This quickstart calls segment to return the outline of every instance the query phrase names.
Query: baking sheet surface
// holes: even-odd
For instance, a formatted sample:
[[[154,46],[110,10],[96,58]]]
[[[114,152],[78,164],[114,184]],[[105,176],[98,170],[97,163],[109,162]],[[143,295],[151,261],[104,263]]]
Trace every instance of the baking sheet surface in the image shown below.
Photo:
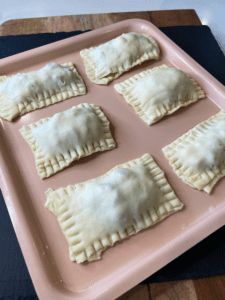
[[[225,88],[215,79],[182,51],[152,24],[142,20],[128,20],[87,33],[42,47],[4,59],[0,63],[0,75],[10,75],[39,69],[53,61],[58,63],[73,62],[88,88],[86,95],[71,98],[62,102],[31,112],[11,122],[1,119],[1,155],[1,188],[24,256],[35,287],[40,299],[65,299],[113,299],[159,269],[224,224],[225,190],[225,177],[218,182],[210,195],[189,187],[178,178],[165,158],[161,149],[201,122],[225,108]],[[55,216],[44,207],[46,200],[45,191],[49,188],[57,189],[98,177],[117,165],[142,156],[145,153],[150,153],[163,171],[179,199],[184,203],[185,208],[161,222],[107,249],[103,254],[101,260],[90,263],[80,264],[70,261],[68,245]],[[32,151],[19,132],[21,127],[70,108],[81,103],[91,103],[99,105],[111,123],[110,128],[117,145],[116,149],[97,153],[73,163],[66,169],[47,179],[41,180],[37,173]],[[162,64],[177,67],[196,80],[206,93],[207,97],[176,112],[151,126],[147,125],[115,90],[114,85],[144,70],[155,67]],[[88,79],[79,51],[84,48],[99,45],[125,32],[137,32],[149,34],[157,41],[161,52],[159,60],[149,60],[125,73],[117,79],[104,86],[94,84]]]

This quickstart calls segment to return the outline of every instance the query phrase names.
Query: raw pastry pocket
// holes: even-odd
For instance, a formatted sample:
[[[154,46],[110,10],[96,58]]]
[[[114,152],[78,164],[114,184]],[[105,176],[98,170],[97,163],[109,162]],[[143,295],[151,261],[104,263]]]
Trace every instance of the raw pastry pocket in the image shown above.
[[[10,77],[4,76],[0,76],[0,117],[10,121],[17,116],[21,116],[30,111],[56,103],[75,96],[86,94],[86,88],[82,78],[78,73],[73,64],[70,62],[61,65],[56,63],[50,63],[40,70],[26,73],[19,73]]]
[[[157,44],[154,39],[149,36],[145,34],[131,33],[126,33],[108,42],[97,47],[92,47],[89,49],[85,49],[80,52],[80,54],[84,60],[86,72],[91,81],[97,84],[106,84],[111,81],[119,77],[122,73],[143,62],[150,59],[159,59],[159,49]]]
[[[117,91],[124,96],[125,100],[133,107],[138,115],[150,126],[165,116],[171,114],[183,106],[186,106],[196,101],[200,98],[204,98],[205,97],[204,93],[194,80],[189,78],[185,73],[178,69],[170,67],[166,65],[161,65],[161,66],[146,70],[114,86]]]
[[[141,230],[153,225],[179,210],[182,209],[183,205],[176,196],[166,179],[163,172],[154,161],[150,154],[145,154],[142,157],[117,166],[98,178],[92,179],[88,181],[58,189],[54,191],[50,188],[46,193],[47,197],[47,201],[45,205],[57,218],[69,245],[70,255],[70,259],[79,263],[86,261],[93,261],[101,258],[101,253],[109,246],[113,246],[115,242],[126,238],[137,233]]]
[[[34,154],[37,170],[42,179],[50,176],[65,168],[75,160],[99,151],[109,150],[115,148],[116,144],[111,134],[109,127],[109,122],[99,106],[92,104],[83,103],[73,107],[63,112],[58,113],[53,116],[54,117],[42,119],[35,123],[23,126],[20,130],[22,135],[31,147]]]
[[[205,121],[199,124],[169,145],[162,149],[171,166],[176,173],[185,183],[194,188],[210,193],[213,187],[219,179],[225,175],[225,110],[223,110]]]

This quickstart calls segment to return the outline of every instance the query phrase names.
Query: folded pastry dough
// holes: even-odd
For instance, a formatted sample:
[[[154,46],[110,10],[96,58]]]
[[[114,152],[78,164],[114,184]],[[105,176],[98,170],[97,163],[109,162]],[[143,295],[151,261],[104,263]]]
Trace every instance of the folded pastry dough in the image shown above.
[[[92,47],[89,49],[85,49],[80,52],[80,54],[84,60],[84,62],[87,74],[91,81],[97,84],[106,84],[111,81],[119,77],[122,73],[143,62],[150,59],[159,59],[159,49],[157,44],[154,39],[147,35],[138,33],[130,32],[132,33],[126,33],[103,44],[97,47]]]
[[[204,93],[194,80],[189,78],[190,77],[180,70],[166,65],[161,65],[161,66],[146,70],[114,86],[117,91],[124,96],[125,100],[134,108],[136,112],[148,125],[152,125],[165,116],[171,114],[183,106],[186,106],[196,101],[200,98],[204,98],[205,97]]]
[[[19,73],[10,77],[4,76],[0,76],[0,117],[10,121],[17,116],[21,116],[30,111],[62,101],[75,96],[86,94],[86,88],[84,82],[72,63],[70,62],[61,65],[56,63],[50,63],[40,70],[26,73]]]
[[[47,200],[45,207],[49,209],[57,218],[69,245],[70,255],[70,259],[79,263],[86,261],[93,261],[101,258],[101,253],[109,246],[113,246],[115,242],[127,238],[132,235],[137,233],[141,230],[153,225],[179,210],[182,209],[183,205],[176,196],[166,179],[163,172],[154,161],[150,154],[146,154],[139,158],[117,166],[101,176],[87,181],[55,190],[50,189],[46,192]]]
[[[176,173],[185,183],[194,188],[205,191],[209,194],[216,183],[221,177],[225,176],[225,110],[222,111],[196,126],[169,145],[162,149],[171,166]]]
[[[21,133],[30,146],[34,154],[38,173],[42,179],[50,176],[58,172],[71,164],[74,160],[78,160],[82,157],[90,155],[95,152],[113,149],[116,145],[109,128],[109,122],[99,106],[92,104],[83,103],[73,107],[65,111],[56,114],[52,117],[42,119],[35,123],[23,126],[20,130]]]

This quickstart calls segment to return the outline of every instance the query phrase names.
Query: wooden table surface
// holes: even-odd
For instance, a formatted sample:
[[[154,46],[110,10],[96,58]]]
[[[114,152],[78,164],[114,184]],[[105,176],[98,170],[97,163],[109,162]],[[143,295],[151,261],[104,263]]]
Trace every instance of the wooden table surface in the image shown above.
[[[123,20],[135,18],[143,19],[151,22],[158,27],[165,27],[187,25],[193,25],[202,26],[201,21],[194,10],[169,10],[165,11],[156,11],[134,12],[78,15],[49,17],[39,18],[10,20],[0,25],[0,36],[38,33],[55,32],[67,32],[81,30],[95,29],[118,22]],[[138,285],[117,299],[118,300],[204,300],[225,300],[225,275],[218,275],[218,276],[189,280],[176,281],[161,283],[154,283],[147,285]]]

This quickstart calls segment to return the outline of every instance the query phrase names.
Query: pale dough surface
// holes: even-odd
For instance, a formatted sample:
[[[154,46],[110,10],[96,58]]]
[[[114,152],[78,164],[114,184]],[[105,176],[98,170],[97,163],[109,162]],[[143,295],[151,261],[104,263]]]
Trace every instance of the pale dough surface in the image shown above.
[[[186,106],[200,99],[205,97],[204,93],[194,80],[189,78],[185,73],[178,69],[164,65],[146,70],[114,86],[117,91],[124,96],[125,100],[133,107],[138,115],[149,125],[151,125],[155,123],[165,116],[171,114],[183,106]]]
[[[132,32],[130,33],[125,33],[118,37],[96,47],[92,47],[89,49],[85,49],[80,52],[81,57],[83,58],[87,74],[91,81],[97,84],[106,84],[111,81],[119,77],[123,73],[127,71],[138,64],[140,64],[146,60],[159,58],[159,49],[157,44],[154,39],[147,35]]]
[[[10,77],[4,76],[0,76],[0,117],[10,121],[17,116],[21,116],[30,111],[62,101],[75,96],[86,94],[86,87],[83,80],[74,67],[73,63],[69,62],[62,65],[55,63],[49,63],[43,68],[37,71],[33,71],[26,73],[19,73]]]
[[[172,143],[162,149],[166,157],[176,173],[185,183],[193,187],[210,193],[212,189],[218,180],[225,175],[225,110],[223,110],[205,121],[199,124]]]
[[[98,105],[84,103],[62,112],[56,114],[52,117],[43,119],[35,123],[23,126],[20,130],[22,135],[31,147],[34,154],[37,170],[42,179],[48,177],[65,168],[75,160],[99,151],[109,150],[115,148],[116,144],[111,134],[109,127],[109,122]]]
[[[55,190],[49,189],[46,193],[47,197],[47,201],[45,205],[57,218],[69,245],[70,255],[70,259],[79,263],[86,261],[93,261],[101,258],[101,253],[109,246],[113,246],[115,242],[123,239],[135,234],[143,229],[153,225],[179,210],[184,206],[177,197],[166,179],[163,172],[157,165],[149,153],[142,156],[142,157],[117,166],[101,176],[82,183],[77,184]]]

